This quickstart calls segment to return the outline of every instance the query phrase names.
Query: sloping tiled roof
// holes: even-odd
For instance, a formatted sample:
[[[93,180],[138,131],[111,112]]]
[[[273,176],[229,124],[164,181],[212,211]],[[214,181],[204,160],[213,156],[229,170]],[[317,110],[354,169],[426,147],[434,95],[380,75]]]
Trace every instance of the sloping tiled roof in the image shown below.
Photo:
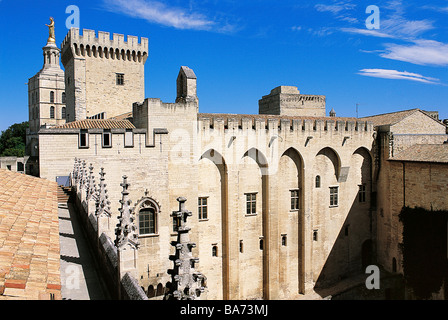
[[[374,126],[392,125],[399,122],[405,118],[416,112],[420,111],[420,109],[410,109],[412,110],[408,110],[390,113],[377,115],[373,116],[360,118],[360,120],[369,121],[373,122]]]
[[[127,120],[132,119],[133,115],[133,112],[129,112],[113,117],[111,117],[110,120]]]
[[[397,155],[390,159],[391,160],[399,161],[420,162],[448,163],[448,144],[424,144],[426,145],[420,144],[422,145],[415,145],[408,148],[401,152]]]
[[[60,252],[57,189],[57,183],[47,180],[33,177],[6,170],[0,168],[0,300],[6,299],[35,300],[48,297],[48,293],[55,293],[55,298],[60,299],[61,282],[60,277]]]
[[[129,120],[125,120],[103,119],[84,119],[86,120],[81,120],[67,123],[63,125],[54,127],[52,128],[56,129],[134,129],[135,127]]]

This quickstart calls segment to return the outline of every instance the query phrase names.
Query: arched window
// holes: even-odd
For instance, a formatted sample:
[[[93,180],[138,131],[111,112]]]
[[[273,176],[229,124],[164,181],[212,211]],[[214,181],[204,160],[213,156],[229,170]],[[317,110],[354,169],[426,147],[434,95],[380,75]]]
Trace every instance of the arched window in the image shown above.
[[[138,218],[139,234],[140,236],[149,235],[154,235],[158,233],[158,215],[160,210],[158,205],[153,199],[145,197],[137,204],[135,212],[137,213]]]
[[[151,285],[148,287],[148,291],[147,296],[148,298],[152,298],[155,297],[155,291],[153,285]]]
[[[316,176],[315,181],[315,186],[316,188],[320,188],[321,186],[321,178],[318,174],[318,176]]]
[[[163,286],[160,282],[157,286],[156,292],[156,296],[162,296],[164,293]]]
[[[55,101],[54,100],[55,94],[54,96],[54,91],[51,91],[50,94],[50,103],[54,103]]]
[[[50,119],[54,119],[55,117],[55,109],[52,105],[50,108]]]
[[[62,119],[66,119],[66,107],[62,107],[61,114]]]
[[[64,91],[62,94],[62,103],[64,103],[65,105],[66,101],[66,94]]]

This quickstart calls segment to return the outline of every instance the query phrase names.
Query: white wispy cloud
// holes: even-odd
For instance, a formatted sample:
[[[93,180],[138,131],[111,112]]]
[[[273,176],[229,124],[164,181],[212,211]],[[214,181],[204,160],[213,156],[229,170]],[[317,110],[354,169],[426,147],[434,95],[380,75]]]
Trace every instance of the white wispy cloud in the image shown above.
[[[356,9],[357,5],[352,3],[349,1],[340,1],[330,5],[326,4],[317,4],[313,7],[319,12],[328,12],[334,15],[336,19],[347,22],[353,24],[358,22],[358,19],[349,13],[355,9]]]
[[[413,20],[405,17],[405,7],[401,0],[393,0],[386,5],[380,8],[380,29],[376,30],[370,30],[366,28],[349,28],[345,27],[340,29],[342,32],[355,33],[363,35],[384,38],[388,38],[406,40],[412,40],[422,35],[426,32],[435,29],[434,21],[426,19],[420,20]]]
[[[172,27],[179,29],[210,30],[214,28],[219,28],[217,22],[200,13],[193,12],[183,8],[171,7],[161,2],[149,0],[103,0],[104,6],[107,10],[124,14],[129,16],[146,20],[146,21]],[[230,28],[227,24],[226,28]]]
[[[347,33],[359,34],[361,35],[377,37],[382,38],[390,38],[394,39],[397,38],[397,37],[391,34],[385,33],[381,31],[373,29],[371,30],[367,29],[351,28],[340,28],[340,31]]]
[[[432,40],[416,40],[412,43],[407,45],[390,44],[386,44],[386,50],[380,54],[381,57],[389,59],[407,62],[418,65],[441,66],[448,66],[448,44],[447,44]]]
[[[339,2],[331,5],[321,4],[317,4],[315,5],[315,9],[320,12],[330,12],[334,14],[338,14],[343,11],[347,10],[351,10],[355,8],[357,6],[348,2]]]
[[[387,79],[402,80],[406,80],[424,83],[429,84],[440,84],[440,80],[435,78],[429,77],[424,76],[420,74],[403,71],[392,70],[386,69],[363,69],[358,72],[359,75],[371,77]]]

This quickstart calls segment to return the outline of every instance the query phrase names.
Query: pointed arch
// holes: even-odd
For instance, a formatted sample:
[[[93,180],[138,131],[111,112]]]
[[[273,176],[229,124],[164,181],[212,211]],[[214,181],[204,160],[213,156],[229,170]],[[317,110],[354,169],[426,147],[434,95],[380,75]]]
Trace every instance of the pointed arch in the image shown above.
[[[278,213],[277,222],[281,231],[298,239],[290,242],[284,251],[279,251],[279,274],[291,284],[291,288],[303,294],[305,290],[305,254],[304,245],[305,241],[304,232],[305,221],[302,213],[305,206],[304,160],[301,154],[297,149],[290,147],[280,156],[279,167],[276,176],[277,189],[278,195],[275,199],[270,199],[274,203],[277,201],[276,207]],[[294,224],[289,223],[290,217],[295,211],[297,216]],[[296,262],[295,264],[285,263],[293,258]],[[284,238],[277,237],[277,242]],[[287,292],[282,293],[287,296]],[[288,254],[283,257],[282,254]]]
[[[201,155],[199,162],[203,161],[203,160],[212,162],[215,165],[219,172],[220,184],[220,205],[219,203],[221,214],[221,241],[222,253],[220,256],[222,263],[221,273],[222,293],[222,299],[227,300],[229,299],[230,283],[230,253],[229,236],[228,213],[228,170],[226,162],[222,154],[214,149],[209,149]]]
[[[263,244],[261,267],[262,271],[261,285],[263,299],[269,299],[270,292],[269,279],[270,281],[269,270],[270,244],[271,241],[270,236],[269,213],[269,165],[266,156],[258,149],[254,147],[246,151],[241,159],[249,158],[255,161],[260,171],[261,175],[261,224]]]
[[[158,234],[158,225],[159,217],[161,212],[159,203],[151,197],[145,196],[138,201],[135,206],[133,210],[136,216],[138,227],[138,231],[139,236]]]
[[[259,149],[255,148],[251,148],[245,152],[242,158],[248,157],[254,160],[258,165],[260,169],[263,176],[269,174],[268,169],[269,169],[268,165],[268,161],[266,157]]]
[[[329,159],[333,165],[334,169],[334,172],[336,179],[339,179],[339,176],[341,168],[341,160],[339,155],[333,148],[329,147],[326,147],[322,149],[316,154],[316,157],[321,156],[323,156]]]

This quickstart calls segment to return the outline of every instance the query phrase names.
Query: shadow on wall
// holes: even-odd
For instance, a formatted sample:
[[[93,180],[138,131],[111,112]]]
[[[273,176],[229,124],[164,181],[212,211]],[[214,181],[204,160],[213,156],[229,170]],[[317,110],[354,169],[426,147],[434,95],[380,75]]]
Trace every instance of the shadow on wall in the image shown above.
[[[334,285],[338,282],[347,278],[359,275],[364,273],[367,266],[374,264],[373,245],[371,238],[370,225],[370,217],[371,213],[369,208],[361,208],[357,198],[355,199],[332,248],[318,277],[314,289],[318,294],[322,290]]]
[[[334,289],[331,294],[337,293],[337,290],[346,290],[350,285],[350,278],[352,278],[351,288],[355,286],[355,279],[365,287],[365,280],[370,275],[366,274],[366,268],[370,265],[376,265],[374,244],[372,240],[374,236],[373,228],[376,197],[374,191],[372,180],[372,173],[374,169],[372,165],[372,158],[367,150],[363,149],[359,149],[353,154],[351,168],[360,168],[361,172],[350,177],[350,172],[346,184],[357,184],[359,189],[357,194],[352,194],[352,198],[351,205],[346,218],[341,227],[319,275],[315,281],[315,286],[314,290],[323,297],[327,295],[330,288]],[[390,297],[390,292],[386,295],[385,291],[382,292],[383,298]],[[344,192],[344,185],[340,182],[341,192]],[[365,279],[361,276],[365,274]]]

